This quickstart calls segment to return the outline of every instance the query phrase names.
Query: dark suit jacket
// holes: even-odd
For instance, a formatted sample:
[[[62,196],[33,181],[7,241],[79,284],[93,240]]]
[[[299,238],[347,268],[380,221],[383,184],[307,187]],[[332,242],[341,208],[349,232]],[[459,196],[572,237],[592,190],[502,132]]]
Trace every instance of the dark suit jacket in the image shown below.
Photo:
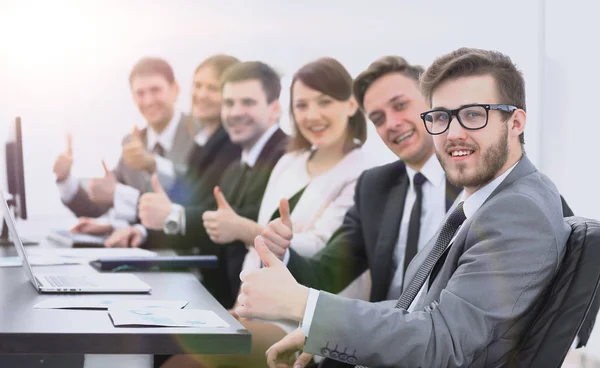
[[[233,162],[239,162],[241,155],[241,150],[239,146],[232,143],[222,125],[208,140],[204,146],[195,145],[188,162],[188,169],[184,177],[179,177],[167,193],[172,202],[186,206],[214,201],[213,190],[220,181],[225,168]],[[172,239],[160,231],[149,230],[147,240],[144,247],[150,249],[171,248],[182,243],[176,244],[171,243]]]
[[[405,198],[409,183],[405,165],[401,160],[365,171],[358,179],[355,192],[355,205],[348,210],[343,223],[320,252],[310,259],[302,258],[291,248],[288,268],[300,284],[334,293],[338,293],[369,268],[372,276],[371,302],[385,300],[395,271],[393,257],[403,212]],[[459,193],[448,186],[446,208],[449,208]]]
[[[181,253],[193,252],[194,250],[203,255],[219,255],[219,268],[202,270],[203,282],[205,286],[221,304],[228,308],[232,306],[240,284],[239,275],[247,249],[243,243],[238,242],[222,245],[213,243],[208,236],[203,226],[202,214],[206,211],[216,210],[217,205],[211,189],[211,195],[205,197],[202,202],[195,201],[193,205],[185,206],[186,228],[186,236],[169,236],[167,241]],[[282,130],[277,130],[267,142],[263,148],[254,167],[243,177],[244,170],[239,161],[232,162],[223,173],[219,184],[222,191],[229,203],[239,215],[255,221],[257,220],[260,206],[271,172],[281,156],[285,153],[288,140],[287,136]]]

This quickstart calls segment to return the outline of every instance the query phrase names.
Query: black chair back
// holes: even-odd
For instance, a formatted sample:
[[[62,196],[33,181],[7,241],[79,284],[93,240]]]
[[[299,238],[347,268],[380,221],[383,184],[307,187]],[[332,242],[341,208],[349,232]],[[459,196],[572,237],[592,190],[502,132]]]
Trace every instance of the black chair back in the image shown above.
[[[565,219],[572,229],[567,245],[566,252],[559,270],[553,282],[544,297],[536,318],[515,351],[509,364],[510,367],[560,367],[576,337],[578,338],[577,348],[586,345],[592,330],[600,304],[600,300],[597,295],[600,279],[600,222],[579,217],[569,217]]]

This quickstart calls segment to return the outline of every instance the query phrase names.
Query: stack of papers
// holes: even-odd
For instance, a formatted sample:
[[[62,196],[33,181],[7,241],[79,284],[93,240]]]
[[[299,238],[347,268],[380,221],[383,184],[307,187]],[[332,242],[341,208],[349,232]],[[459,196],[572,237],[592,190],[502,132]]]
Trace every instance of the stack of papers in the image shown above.
[[[124,326],[130,327],[145,326],[178,327],[194,327],[198,328],[202,327],[215,328],[229,327],[229,325],[214,312],[209,310],[181,309],[150,309],[124,308],[117,306],[109,308],[109,314],[115,327]]]
[[[33,309],[74,309],[97,310],[107,310],[114,326],[119,327],[138,327],[142,326],[159,327],[175,327],[218,328],[229,327],[228,323],[211,310],[183,309],[189,302],[177,300],[127,299],[96,298],[78,297],[59,297],[53,296],[35,305]]]

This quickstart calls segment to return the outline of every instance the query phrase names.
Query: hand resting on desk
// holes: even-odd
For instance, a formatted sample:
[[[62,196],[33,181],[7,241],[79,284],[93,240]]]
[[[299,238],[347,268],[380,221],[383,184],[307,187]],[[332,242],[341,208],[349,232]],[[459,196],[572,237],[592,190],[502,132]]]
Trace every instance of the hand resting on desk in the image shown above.
[[[115,230],[107,239],[104,244],[107,247],[139,247],[142,242],[142,235],[139,229],[133,226],[129,226]]]
[[[105,221],[99,220],[94,218],[84,217],[79,217],[77,224],[70,229],[70,232],[77,234],[102,235],[106,235],[112,232],[113,228],[111,224]]]

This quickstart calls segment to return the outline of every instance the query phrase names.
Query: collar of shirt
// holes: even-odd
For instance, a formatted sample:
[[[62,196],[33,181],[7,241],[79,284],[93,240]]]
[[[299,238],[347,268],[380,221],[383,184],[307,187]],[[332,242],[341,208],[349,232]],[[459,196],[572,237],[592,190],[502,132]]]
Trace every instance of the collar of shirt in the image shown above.
[[[155,131],[154,131],[150,125],[148,125],[147,132],[147,150],[152,151],[157,143],[160,143],[165,152],[171,151],[173,146],[178,124],[181,117],[181,113],[174,112],[173,116],[171,120],[162,132],[159,134]]]
[[[251,149],[247,150],[243,150],[241,156],[241,163],[246,164],[250,167],[254,167],[258,158],[264,147],[267,142],[271,137],[280,127],[276,124],[263,133],[263,134],[260,138],[254,145]]]
[[[206,132],[206,128],[205,130],[203,126],[195,136],[194,139],[195,143],[202,147],[206,144],[209,138],[208,134]]]
[[[467,219],[474,215],[477,210],[479,209],[492,193],[512,171],[518,163],[519,161],[511,167],[502,174],[495,179],[478,190],[469,197],[465,199],[466,194],[464,190],[462,192],[460,201],[464,201],[463,208],[465,215],[466,219]]]
[[[445,173],[440,163],[435,155],[431,155],[430,157],[423,166],[420,171],[422,175],[426,178],[428,182],[432,184],[436,188],[444,184],[445,180]],[[406,168],[409,179],[410,185],[412,188],[414,184],[414,176],[418,173],[407,165]]]

